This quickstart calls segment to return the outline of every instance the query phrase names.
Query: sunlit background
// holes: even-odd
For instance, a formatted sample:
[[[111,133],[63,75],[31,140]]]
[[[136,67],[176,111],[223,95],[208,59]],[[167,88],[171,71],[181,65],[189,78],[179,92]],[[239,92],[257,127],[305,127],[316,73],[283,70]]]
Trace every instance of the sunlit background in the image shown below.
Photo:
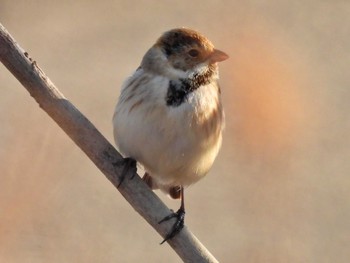
[[[121,83],[139,64],[144,53],[164,31],[176,27],[184,26],[196,29],[208,36],[217,47],[230,55],[230,59],[220,64],[221,86],[227,121],[222,149],[213,168],[206,178],[187,190],[186,203],[187,207],[186,224],[220,262],[273,263],[288,262],[347,263],[350,257],[350,88],[350,2],[344,1],[164,1],[22,1],[0,0],[0,21],[38,64],[68,99],[80,109],[109,140],[113,143],[111,119]],[[1,64],[0,69],[0,262],[180,262],[179,258],[167,244],[160,246],[161,237],[133,210],[111,184],[80,150],[38,106],[16,79]],[[159,196],[173,209],[177,209],[179,202],[168,199],[158,192]]]

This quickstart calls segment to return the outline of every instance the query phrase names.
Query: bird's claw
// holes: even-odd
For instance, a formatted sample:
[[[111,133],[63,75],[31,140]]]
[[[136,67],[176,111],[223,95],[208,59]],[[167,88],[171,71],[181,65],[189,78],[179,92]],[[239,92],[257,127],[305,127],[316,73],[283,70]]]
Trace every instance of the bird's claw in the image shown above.
[[[173,226],[172,227],[171,231],[168,233],[167,234],[164,239],[160,244],[164,244],[163,243],[177,235],[182,229],[184,227],[184,223],[185,213],[184,209],[180,208],[177,212],[173,212],[169,215],[165,217],[160,221],[158,223],[160,224],[171,219],[175,217],[177,219]]]
[[[137,171],[136,162],[136,160],[132,158],[128,157],[127,158],[123,158],[123,160],[119,162],[115,163],[115,165],[123,165],[123,169],[121,173],[119,178],[119,182],[117,188],[121,187],[120,186],[123,182],[125,178],[129,171],[130,170],[132,171],[132,175],[129,179],[133,179]]]

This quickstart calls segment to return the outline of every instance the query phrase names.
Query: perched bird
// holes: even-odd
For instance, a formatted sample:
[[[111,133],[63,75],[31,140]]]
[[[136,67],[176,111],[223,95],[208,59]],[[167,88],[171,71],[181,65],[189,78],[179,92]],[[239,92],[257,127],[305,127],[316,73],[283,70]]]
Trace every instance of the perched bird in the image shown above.
[[[160,221],[160,223],[174,217],[178,219],[162,243],[176,235],[183,228],[185,211],[184,204],[184,187],[191,185],[204,177],[212,166],[220,148],[222,140],[222,132],[224,125],[224,115],[220,95],[220,88],[218,84],[218,63],[227,59],[228,55],[221,51],[214,48],[213,44],[204,36],[196,31],[184,28],[177,28],[164,33],[150,49],[145,54],[139,67],[132,76],[127,79],[123,85],[113,118],[114,136],[117,146],[125,157],[125,166],[135,166],[137,161],[143,166],[146,172],[143,179],[152,189],[160,189],[174,198],[181,198],[181,206],[179,210]]]

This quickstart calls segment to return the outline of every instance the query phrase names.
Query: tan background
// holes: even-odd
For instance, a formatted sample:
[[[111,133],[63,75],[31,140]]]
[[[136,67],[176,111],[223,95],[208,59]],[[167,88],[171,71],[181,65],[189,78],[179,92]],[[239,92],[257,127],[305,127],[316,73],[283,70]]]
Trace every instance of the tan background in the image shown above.
[[[350,102],[349,78],[350,44],[350,1],[176,1],[115,1],[24,1],[0,0],[0,20],[22,46],[38,63],[62,92],[113,142],[111,118],[122,80],[136,68],[145,52],[162,32],[174,27],[185,26],[197,29],[209,37],[217,47],[227,52],[232,58],[221,64],[221,84],[227,119],[223,148],[210,174],[187,191],[187,225],[221,262],[338,262],[350,262],[350,122],[349,118]],[[75,145],[39,107],[8,71],[0,65],[0,262],[179,262],[179,258],[167,245],[159,246],[161,239],[135,212]],[[159,194],[175,210],[179,204]]]

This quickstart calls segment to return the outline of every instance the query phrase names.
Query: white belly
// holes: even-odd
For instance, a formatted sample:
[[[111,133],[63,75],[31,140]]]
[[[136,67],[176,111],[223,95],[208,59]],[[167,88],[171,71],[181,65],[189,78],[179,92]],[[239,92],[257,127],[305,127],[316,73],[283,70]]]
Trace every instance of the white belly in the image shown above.
[[[202,87],[190,94],[186,102],[177,107],[167,106],[165,102],[165,98],[169,80],[159,76],[158,79],[153,79],[151,86],[158,85],[159,89],[150,88],[145,85],[141,89],[133,90],[129,87],[124,89],[113,118],[115,140],[121,152],[127,157],[132,157],[144,166],[146,171],[154,178],[157,184],[167,186],[175,186],[179,185],[186,186],[197,181],[205,175],[211,167],[218,153],[221,143],[221,134],[223,126],[223,116],[217,88],[210,85]],[[130,92],[135,92],[134,96],[128,99]]]

